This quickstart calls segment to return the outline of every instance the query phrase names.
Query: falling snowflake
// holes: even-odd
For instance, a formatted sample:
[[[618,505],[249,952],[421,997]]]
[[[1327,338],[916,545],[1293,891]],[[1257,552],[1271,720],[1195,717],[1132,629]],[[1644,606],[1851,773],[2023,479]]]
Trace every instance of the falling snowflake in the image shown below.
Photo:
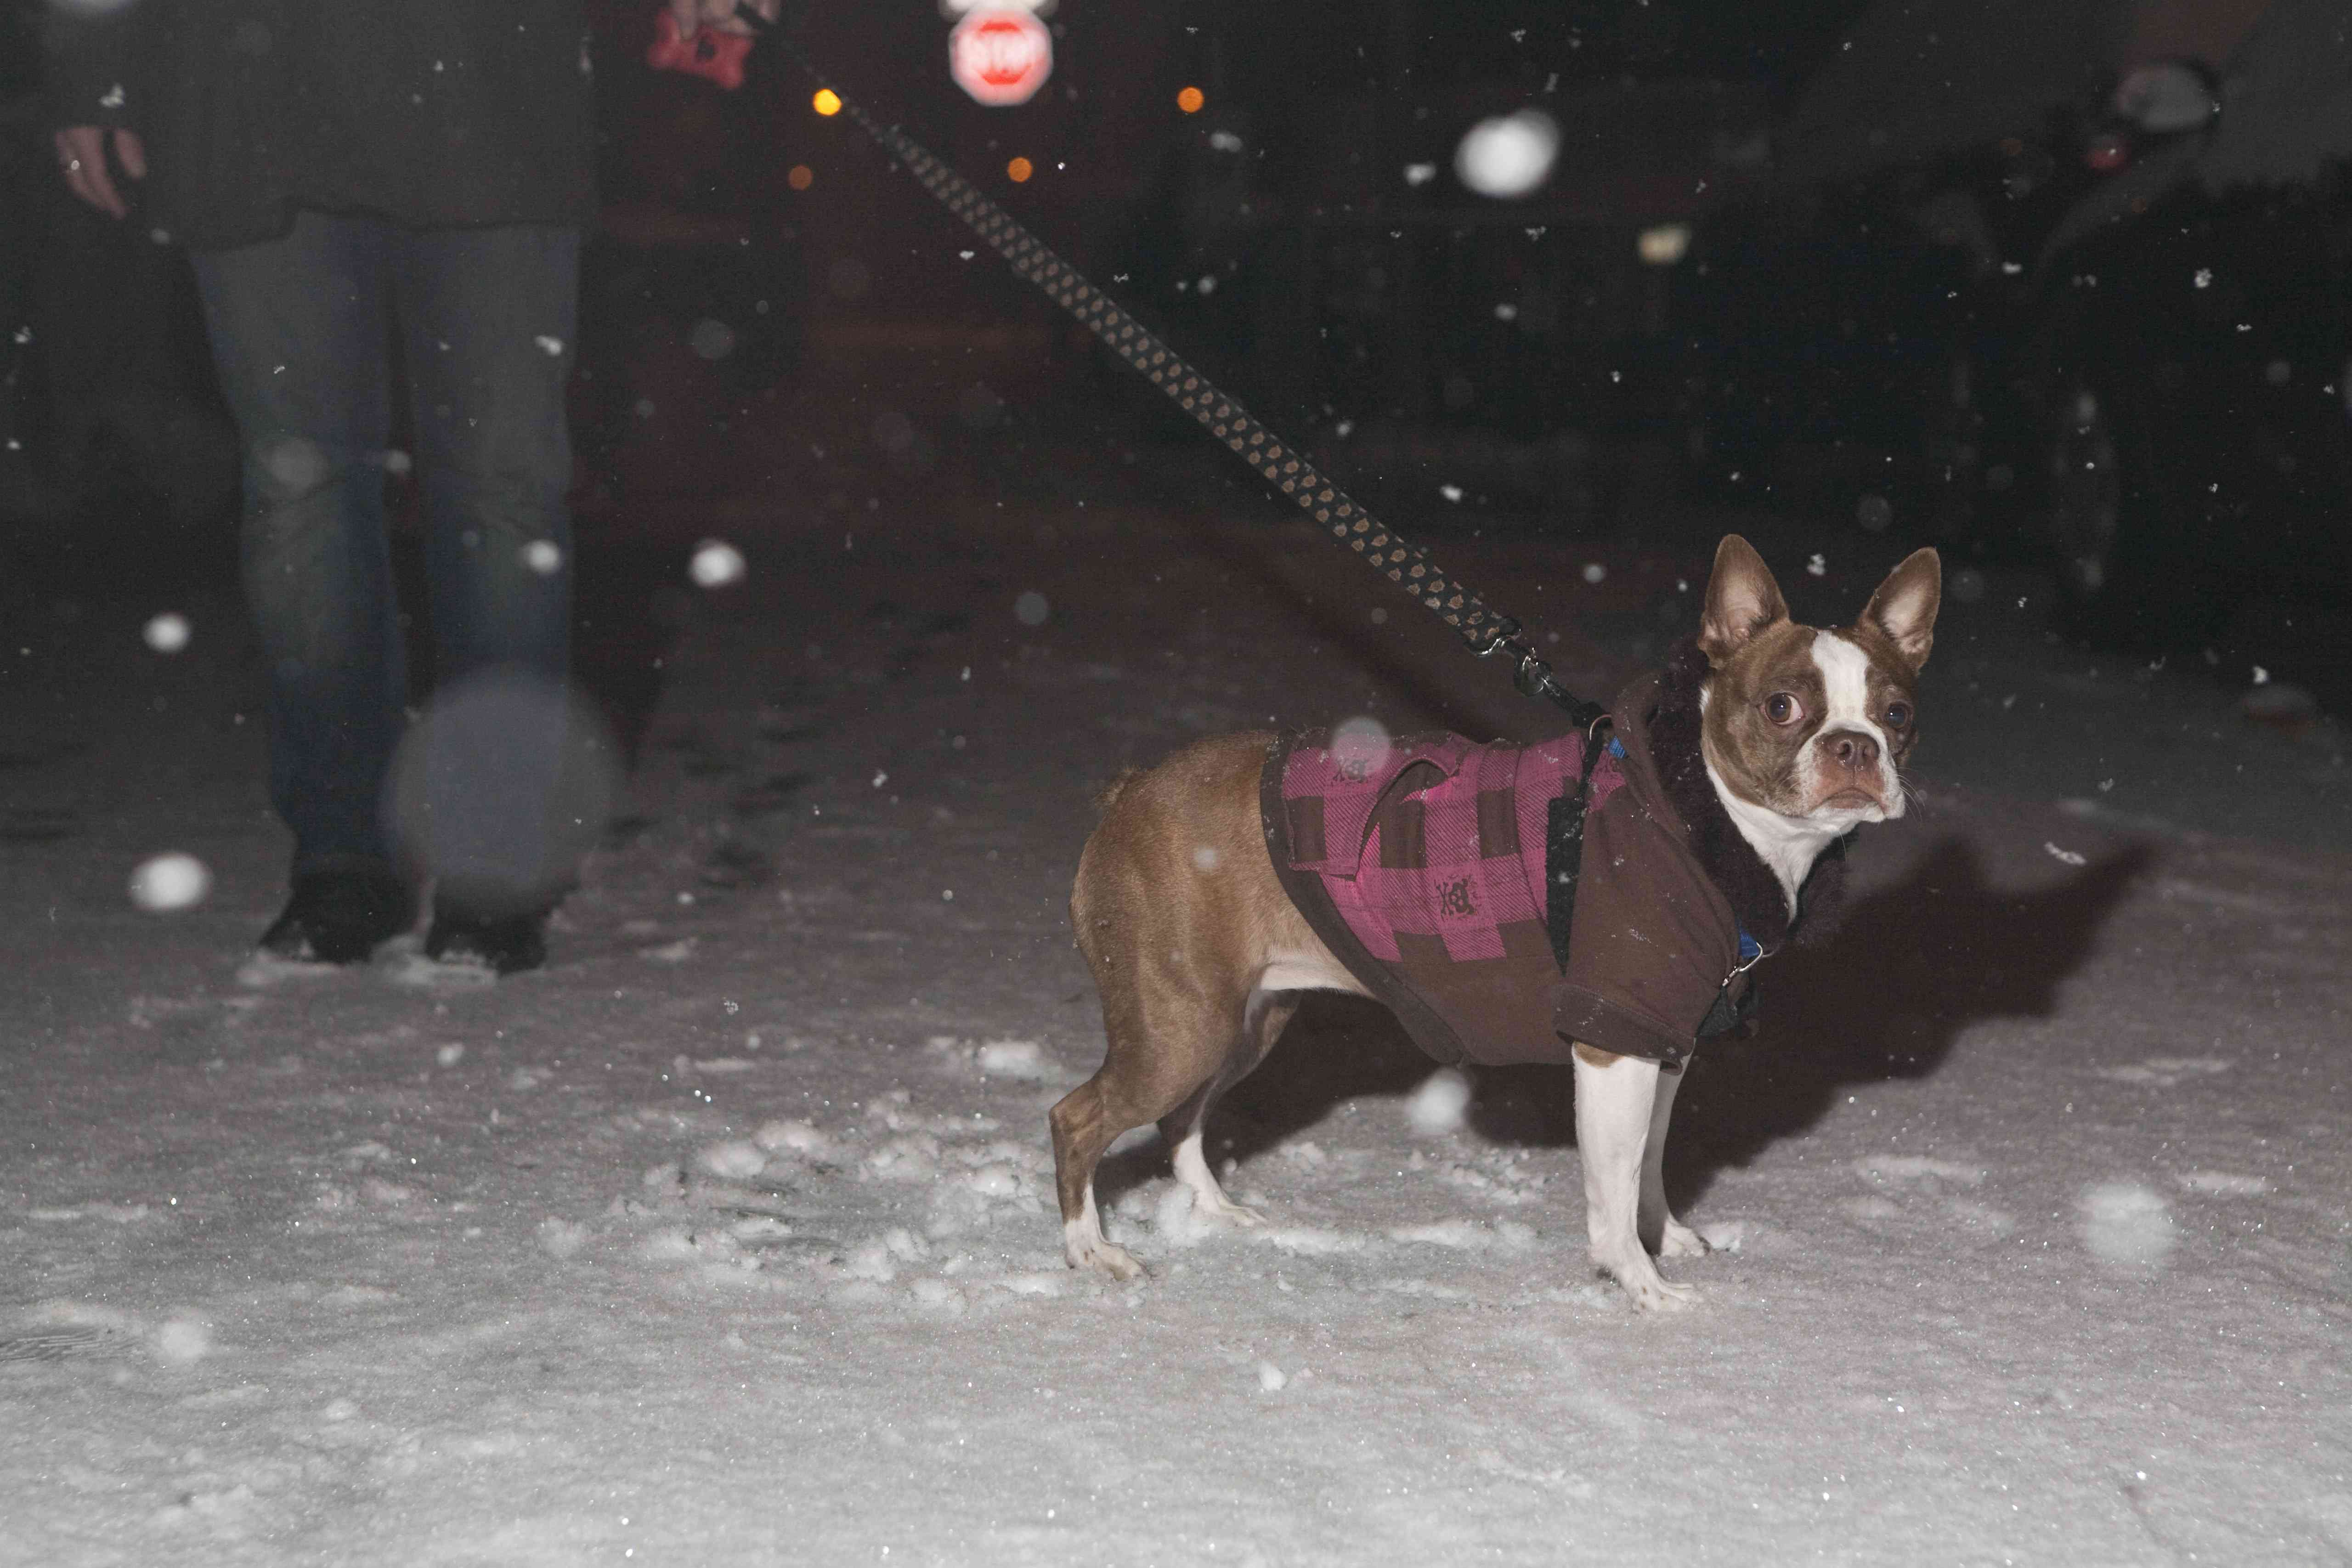
[[[1817,577],[1824,576],[1826,573],[1826,562],[1823,554],[1816,552],[1810,556],[1805,569],[1809,574]]]
[[[563,340],[556,336],[546,334],[540,334],[533,339],[536,345],[551,357],[559,356],[563,353],[565,345]]]
[[[152,857],[136,868],[130,883],[130,895],[138,908],[152,912],[171,912],[189,908],[204,900],[213,881],[208,868],[194,856],[177,851]]]
[[[1440,486],[1440,494],[1450,502],[1458,503],[1463,498],[1465,492],[1461,487],[1450,483]]]
[[[689,569],[691,578],[700,588],[712,589],[736,583],[745,575],[747,563],[739,549],[720,540],[706,540],[698,546],[691,559]]]
[[[183,650],[190,641],[191,628],[186,617],[179,614],[167,612],[154,616],[146,623],[142,635],[147,646],[158,653],[175,654]]]

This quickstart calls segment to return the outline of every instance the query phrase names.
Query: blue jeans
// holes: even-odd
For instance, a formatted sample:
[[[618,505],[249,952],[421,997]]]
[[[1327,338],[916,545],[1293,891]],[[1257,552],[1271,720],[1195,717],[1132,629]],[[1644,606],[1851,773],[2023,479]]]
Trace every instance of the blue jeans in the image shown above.
[[[572,471],[563,395],[575,331],[579,237],[572,228],[529,226],[417,231],[375,218],[302,212],[283,239],[193,258],[215,357],[243,448],[242,576],[268,662],[271,801],[295,835],[295,873],[392,860],[386,789],[410,695],[387,538],[384,489],[393,405],[391,342],[396,331],[406,372],[425,526],[428,604],[439,685],[446,691],[475,679],[535,680],[558,692],[568,672],[572,534],[565,500]],[[439,873],[499,880],[545,877],[527,847],[546,842],[541,813],[561,750],[560,719],[496,736],[468,725],[467,752],[433,758],[428,859]]]

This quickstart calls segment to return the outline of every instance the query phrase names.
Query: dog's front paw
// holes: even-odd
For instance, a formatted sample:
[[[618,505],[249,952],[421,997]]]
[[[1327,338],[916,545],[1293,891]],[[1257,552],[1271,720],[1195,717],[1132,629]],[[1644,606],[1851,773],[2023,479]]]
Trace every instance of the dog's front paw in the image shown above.
[[[1637,1310],[1647,1312],[1676,1311],[1696,1305],[1702,1298],[1693,1286],[1668,1281],[1662,1277],[1645,1254],[1636,1261],[1621,1264],[1602,1264],[1603,1271],[1614,1279],[1630,1296]]]
[[[1066,1258],[1072,1268],[1097,1270],[1118,1281],[1125,1282],[1143,1277],[1147,1272],[1141,1263],[1125,1249],[1103,1238],[1098,1234],[1091,1237],[1066,1237]]]
[[[1267,1216],[1259,1210],[1222,1199],[1213,1205],[1202,1205],[1213,1217],[1224,1224],[1240,1228],[1255,1228],[1264,1226],[1268,1223]]]
[[[1683,1310],[1696,1305],[1702,1300],[1696,1287],[1665,1280],[1654,1272],[1646,1281],[1625,1283],[1638,1310],[1649,1312],[1667,1312]]]
[[[1705,1256],[1713,1250],[1711,1244],[1690,1227],[1670,1215],[1664,1226],[1657,1255],[1661,1258],[1671,1258]]]

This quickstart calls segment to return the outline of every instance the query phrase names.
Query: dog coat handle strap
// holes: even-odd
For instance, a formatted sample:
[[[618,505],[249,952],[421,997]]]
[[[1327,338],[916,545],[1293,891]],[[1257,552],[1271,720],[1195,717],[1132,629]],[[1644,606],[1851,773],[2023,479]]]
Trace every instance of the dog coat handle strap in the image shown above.
[[[1339,541],[1457,631],[1479,656],[1507,655],[1514,664],[1514,684],[1525,694],[1556,703],[1583,728],[1601,714],[1601,705],[1580,701],[1559,682],[1513,618],[1494,612],[1437,568],[1423,551],[1386,528],[1309,463],[1293,446],[1277,438],[1129,314],[950,167],[895,126],[883,125],[845,98],[838,110],[903,165],[923,188],[971,228],[1020,276],[1037,286],[1280,491],[1307,511]],[[746,7],[738,12],[820,85],[830,85],[795,43]]]
[[[1612,726],[1597,719],[1586,724],[1588,739],[1583,754],[1580,775],[1575,792],[1554,798],[1548,804],[1546,846],[1546,924],[1557,966],[1565,975],[1569,960],[1572,922],[1580,876],[1584,830],[1592,776],[1610,737]]]

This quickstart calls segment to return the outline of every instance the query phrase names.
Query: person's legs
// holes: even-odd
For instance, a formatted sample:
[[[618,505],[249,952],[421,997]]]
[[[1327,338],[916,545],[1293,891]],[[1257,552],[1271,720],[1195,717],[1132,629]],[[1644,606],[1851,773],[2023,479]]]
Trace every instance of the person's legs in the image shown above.
[[[305,212],[283,239],[193,258],[215,360],[240,433],[244,500],[241,546],[244,583],[268,664],[271,801],[294,833],[297,900],[264,942],[289,954],[349,961],[404,925],[408,910],[392,873],[379,801],[402,727],[406,678],[385,531],[381,455],[389,425],[380,226]],[[296,918],[305,890],[331,884],[341,894],[307,922]]]
[[[538,920],[572,883],[568,835],[550,816],[563,749],[572,542],[566,498],[572,473],[564,398],[576,318],[579,236],[570,228],[517,226],[404,235],[392,286],[409,371],[427,532],[426,553],[438,685],[426,747],[421,841],[436,879],[436,929],[427,951],[443,947],[452,915],[478,925],[505,923],[505,937],[535,948]],[[478,952],[501,969],[517,955]]]

